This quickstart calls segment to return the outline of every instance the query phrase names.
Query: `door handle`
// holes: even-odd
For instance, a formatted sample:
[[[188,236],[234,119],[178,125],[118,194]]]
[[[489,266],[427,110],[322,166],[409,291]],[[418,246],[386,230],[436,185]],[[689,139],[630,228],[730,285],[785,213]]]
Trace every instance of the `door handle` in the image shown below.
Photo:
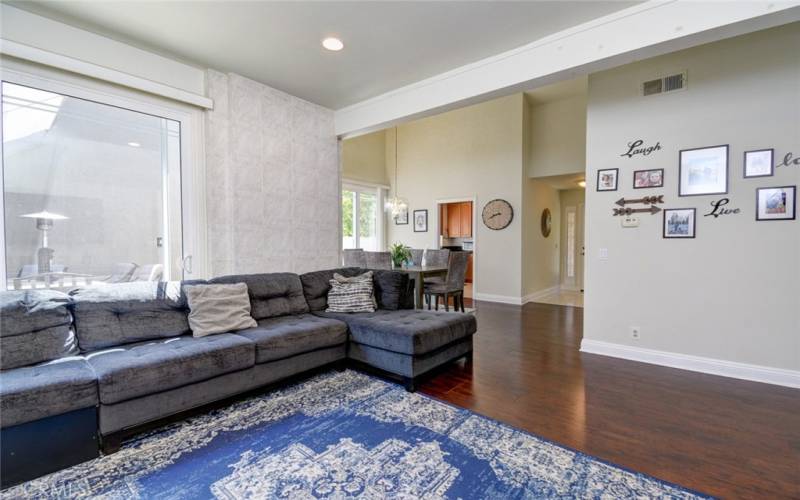
[[[181,261],[181,266],[184,271],[190,274],[192,273],[192,255],[186,255]]]

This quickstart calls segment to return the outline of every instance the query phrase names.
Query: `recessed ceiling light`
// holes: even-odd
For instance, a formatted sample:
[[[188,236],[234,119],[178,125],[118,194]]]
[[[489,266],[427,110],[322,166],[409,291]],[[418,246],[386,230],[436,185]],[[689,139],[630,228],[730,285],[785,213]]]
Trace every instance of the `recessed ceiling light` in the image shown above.
[[[586,184],[585,180],[582,180],[578,182],[578,185],[583,188],[585,188]]]
[[[141,146],[141,144],[137,142],[128,142],[127,144],[132,147],[137,147],[137,148]]]
[[[322,40],[322,46],[326,49],[332,51],[338,51],[342,50],[344,46],[343,42],[339,39],[334,37],[329,37]]]

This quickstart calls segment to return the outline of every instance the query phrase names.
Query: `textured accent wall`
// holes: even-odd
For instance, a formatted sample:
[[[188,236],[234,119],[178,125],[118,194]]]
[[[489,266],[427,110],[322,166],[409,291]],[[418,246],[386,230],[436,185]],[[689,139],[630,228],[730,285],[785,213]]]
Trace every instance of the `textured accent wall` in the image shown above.
[[[285,271],[300,272],[333,267],[339,263],[340,247],[340,176],[338,142],[335,135],[333,111],[308,102],[237,75],[208,71],[208,95],[215,101],[215,109],[206,114],[206,160],[209,273],[215,277],[223,274]]]

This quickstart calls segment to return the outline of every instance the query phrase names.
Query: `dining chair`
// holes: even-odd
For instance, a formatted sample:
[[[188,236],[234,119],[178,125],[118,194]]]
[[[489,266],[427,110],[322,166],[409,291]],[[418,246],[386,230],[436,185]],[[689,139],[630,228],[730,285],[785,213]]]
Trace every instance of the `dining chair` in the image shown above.
[[[445,279],[440,283],[431,283],[425,282],[424,291],[425,298],[429,311],[431,308],[431,298],[435,298],[435,309],[438,310],[439,302],[439,296],[444,298],[445,311],[449,311],[449,299],[452,295],[454,302],[454,310],[464,312],[464,287],[469,254],[466,252],[450,252],[449,257],[448,270]]]
[[[367,267],[365,253],[362,249],[344,249],[343,252],[343,265],[346,267],[358,267],[365,268]]]
[[[371,269],[384,269],[388,270],[392,269],[392,261],[390,252],[365,251],[366,268]]]
[[[410,250],[412,257],[413,265],[418,266],[420,266],[422,262],[422,258],[424,251],[423,249],[410,249]]]
[[[449,249],[425,249],[425,262],[426,266],[444,267],[448,266],[450,251]],[[432,276],[434,277],[429,277],[424,280],[424,284],[440,284],[444,282],[444,278],[440,276]]]

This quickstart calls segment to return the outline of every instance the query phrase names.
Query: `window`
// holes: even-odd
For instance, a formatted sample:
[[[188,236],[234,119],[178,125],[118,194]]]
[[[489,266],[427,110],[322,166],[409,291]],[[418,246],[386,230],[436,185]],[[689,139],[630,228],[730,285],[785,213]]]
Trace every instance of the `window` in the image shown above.
[[[102,282],[179,279],[183,277],[184,248],[182,220],[181,145],[181,121],[14,82],[2,81],[3,185],[4,262],[7,289],[85,285]]]
[[[383,249],[382,236],[383,231],[382,202],[382,188],[349,184],[345,184],[342,191],[342,244],[344,249],[359,248],[370,251],[378,251]]]

